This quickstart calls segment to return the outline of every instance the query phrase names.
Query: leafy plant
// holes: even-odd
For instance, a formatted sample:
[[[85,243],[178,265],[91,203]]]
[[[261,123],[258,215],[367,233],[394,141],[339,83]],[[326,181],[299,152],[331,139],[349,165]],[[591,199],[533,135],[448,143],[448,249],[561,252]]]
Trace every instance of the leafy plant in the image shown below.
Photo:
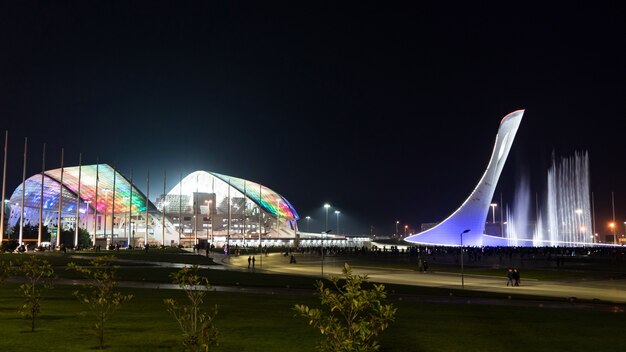
[[[13,266],[11,261],[8,261],[0,260],[0,285],[10,276],[13,274],[14,270]]]
[[[31,332],[35,332],[35,321],[41,310],[41,301],[44,289],[49,289],[53,287],[51,281],[55,276],[53,268],[47,260],[40,259],[35,255],[30,255],[30,259],[22,262],[20,269],[27,279],[27,283],[20,285],[20,289],[24,297],[24,303],[20,309],[22,316],[31,321]]]
[[[112,265],[113,256],[100,256],[90,261],[92,267],[83,267],[72,263],[68,263],[68,268],[76,271],[84,275],[88,282],[84,287],[88,293],[82,293],[76,290],[73,294],[79,301],[87,306],[95,322],[92,328],[98,340],[99,348],[102,349],[104,345],[105,329],[105,324],[113,313],[121,307],[122,303],[126,302],[132,299],[134,295],[125,295],[116,290],[117,285],[116,274],[119,267]]]
[[[387,296],[384,286],[374,284],[372,289],[367,289],[362,286],[367,279],[366,275],[354,275],[347,262],[342,270],[345,282],[340,285],[340,277],[330,277],[333,288],[326,287],[322,281],[317,281],[317,288],[321,303],[326,309],[310,308],[304,305],[295,305],[294,309],[299,315],[309,319],[309,324],[317,328],[324,337],[318,346],[318,350],[328,352],[361,352],[378,351],[380,346],[376,340],[377,336],[388,327],[389,323],[394,321],[396,310],[392,304],[385,304]]]
[[[185,351],[209,351],[210,347],[218,344],[218,329],[212,325],[217,313],[217,304],[212,312],[203,312],[202,308],[204,301],[206,295],[211,288],[206,277],[198,275],[198,265],[183,268],[177,272],[172,273],[171,277],[174,283],[178,284],[184,291],[189,301],[189,305],[181,305],[173,299],[165,299],[164,302],[168,310],[174,317],[178,323],[180,328],[183,333],[183,344]]]

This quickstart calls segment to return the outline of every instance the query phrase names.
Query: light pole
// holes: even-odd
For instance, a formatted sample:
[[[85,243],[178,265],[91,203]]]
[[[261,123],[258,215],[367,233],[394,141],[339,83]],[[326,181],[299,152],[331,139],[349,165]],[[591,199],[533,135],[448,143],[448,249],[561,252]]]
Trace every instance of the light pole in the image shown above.
[[[324,206],[326,215],[326,228],[322,234],[321,247],[321,272],[322,278],[324,275],[324,243],[323,241],[325,236],[328,232],[328,210],[331,206],[327,202]]]
[[[404,228],[404,236],[406,239],[407,233],[408,225],[405,225]]]
[[[311,217],[310,216],[306,216],[307,224],[307,233],[311,231],[309,231],[309,226]]]
[[[398,227],[399,223],[398,219],[395,223],[395,232],[394,237],[397,238],[398,234]]]
[[[207,213],[209,224],[207,224],[207,233],[206,237],[207,243],[207,247],[208,245],[210,250],[209,234],[209,225],[211,228],[211,233],[212,231],[212,214],[211,210],[212,206],[212,200],[205,200],[205,204],[207,204],[208,208]],[[211,237],[211,244],[212,242],[212,235]]]
[[[615,228],[615,223],[613,222],[612,221],[609,225],[610,229],[611,228],[613,236],[613,241],[615,245],[617,243],[616,239]]]
[[[326,227],[324,231],[327,231],[328,227],[328,209],[331,207],[330,204],[326,203],[325,205],[324,203],[324,206],[326,214],[326,220],[325,225]]]
[[[461,275],[462,285],[462,289],[464,289],[464,268],[463,255],[464,257],[463,248],[463,234],[467,233],[471,230],[470,229],[466,229],[460,234],[461,242]]]
[[[490,205],[492,209],[492,223],[495,224],[495,209],[497,205],[496,203],[491,203]]]
[[[339,232],[339,217],[340,211],[337,210],[335,211],[337,223],[336,229],[336,233],[338,236]]]
[[[85,229],[89,228],[91,226],[88,226],[89,214],[89,209],[90,203],[93,201],[89,200],[84,201],[84,202],[86,205],[86,209],[84,214]],[[95,232],[94,234],[94,247],[95,245]],[[96,221],[95,217],[95,213],[94,216],[94,222]]]

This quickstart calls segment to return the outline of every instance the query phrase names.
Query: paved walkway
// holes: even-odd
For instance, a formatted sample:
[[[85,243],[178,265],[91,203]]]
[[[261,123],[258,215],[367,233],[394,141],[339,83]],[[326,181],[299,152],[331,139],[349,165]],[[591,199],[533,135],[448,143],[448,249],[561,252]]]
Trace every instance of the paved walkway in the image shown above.
[[[464,275],[464,288],[468,290],[504,293],[512,293],[537,296],[576,299],[600,300],[622,304],[626,304],[626,279],[569,282],[565,283],[561,282],[522,279],[522,285],[518,287],[507,287],[503,271],[503,278],[488,276]],[[420,273],[413,270],[354,266],[353,271],[357,274],[367,274],[371,281],[385,283],[456,289],[461,289],[461,274],[436,272]],[[289,264],[289,258],[279,253],[274,253],[263,257],[263,262],[256,256],[256,270],[262,270],[268,272],[321,277],[322,263],[319,256],[309,255],[296,255],[297,264]],[[344,261],[342,257],[326,257],[324,261],[324,275],[340,276]],[[231,257],[218,256],[214,259],[238,270],[247,270],[247,256]]]

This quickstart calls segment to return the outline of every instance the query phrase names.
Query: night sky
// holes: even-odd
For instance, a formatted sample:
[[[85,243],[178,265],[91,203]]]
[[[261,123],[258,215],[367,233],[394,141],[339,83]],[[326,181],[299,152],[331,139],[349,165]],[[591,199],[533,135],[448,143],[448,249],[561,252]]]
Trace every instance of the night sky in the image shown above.
[[[47,168],[60,167],[60,148],[65,147],[66,165],[77,165],[80,151],[87,165],[99,161],[113,164],[127,176],[132,168],[139,187],[145,190],[146,172],[152,176],[151,199],[162,184],[163,170],[167,171],[169,188],[178,182],[179,175],[202,169],[253,180],[278,191],[290,201],[302,217],[311,216],[311,231],[323,230],[325,201],[341,211],[340,226],[350,233],[369,233],[372,224],[376,235],[393,233],[396,219],[417,229],[421,223],[441,221],[464,201],[484,173],[501,117],[520,108],[527,109],[498,186],[506,203],[513,204],[515,186],[523,176],[529,178],[533,192],[544,193],[546,172],[552,155],[569,156],[576,150],[589,150],[591,165],[591,187],[595,197],[598,232],[607,232],[606,224],[611,217],[611,191],[615,192],[616,220],[626,221],[624,101],[626,97],[626,12],[620,2],[531,6],[528,2],[456,5],[451,2],[412,2],[408,5],[371,2],[304,2],[76,1],[3,1],[0,5],[0,131],[10,130],[7,199],[21,180],[24,137],[29,137],[28,177],[40,171],[42,143],[47,143]]]

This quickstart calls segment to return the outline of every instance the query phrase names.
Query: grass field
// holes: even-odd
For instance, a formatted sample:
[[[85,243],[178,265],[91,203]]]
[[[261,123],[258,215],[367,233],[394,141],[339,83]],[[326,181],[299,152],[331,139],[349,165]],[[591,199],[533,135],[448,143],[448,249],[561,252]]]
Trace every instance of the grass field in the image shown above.
[[[622,340],[625,313],[611,313],[607,309],[599,310],[564,308],[541,308],[536,304],[519,302],[524,296],[513,296],[510,305],[432,303],[422,300],[401,299],[394,294],[391,299],[398,308],[397,319],[381,337],[382,351],[609,351],[623,350],[626,345]],[[287,295],[276,289],[276,294],[211,292],[208,299],[209,305],[217,304],[219,312],[216,321],[220,334],[220,344],[216,351],[314,351],[319,335],[303,319],[294,317],[293,304],[318,305],[313,290],[296,295]],[[6,283],[0,287],[0,351],[86,351],[95,349],[96,339],[88,329],[90,321],[80,313],[85,309],[71,293],[79,287],[59,285],[46,293],[36,333],[29,333],[29,323],[20,317],[18,310],[22,300],[15,283]],[[166,311],[163,302],[163,298],[183,299],[181,291],[157,289],[120,289],[135,296],[133,300],[122,307],[110,321],[105,342],[107,351],[181,351],[178,325]],[[115,254],[122,259],[119,275],[122,280],[169,283],[169,274],[176,268],[147,266],[142,261],[194,264],[207,259],[176,250],[152,250],[148,254],[140,251],[121,251]],[[313,288],[316,279],[311,277],[267,274],[258,272],[205,269],[201,271],[215,285],[279,288]],[[505,298],[502,294],[386,284],[388,292],[398,294],[445,296],[451,293],[455,296],[492,298]],[[52,262],[59,277],[80,278],[75,272],[65,270],[66,262],[73,261],[83,265],[88,264],[88,259],[78,259],[65,255],[45,253],[45,258]],[[2,254],[0,259],[21,262],[27,255]],[[598,273],[592,268],[581,273],[592,277]],[[367,265],[378,266],[379,262],[359,260]],[[105,254],[81,252],[86,257]],[[539,274],[548,269],[534,268]]]
[[[382,351],[608,351],[624,345],[622,337],[624,318],[623,314],[581,310],[547,309],[531,307],[468,305],[395,301],[398,311],[397,320],[382,336]],[[209,297],[209,303],[218,305],[216,324],[220,332],[220,345],[217,351],[313,351],[318,338],[317,332],[310,328],[303,319],[295,317],[291,309],[295,303],[318,304],[314,296],[297,296],[248,294],[212,292]],[[87,329],[90,322],[79,314],[84,309],[70,293],[77,287],[59,286],[49,291],[43,303],[41,318],[34,333],[29,333],[29,324],[19,316],[17,310],[21,302],[16,285],[4,285],[0,290],[0,351],[84,351],[94,349],[96,340]],[[182,299],[181,292],[172,290],[123,289],[136,297],[124,306],[110,321],[105,342],[108,351],[181,351],[178,340],[180,335],[175,322],[165,310],[162,300],[169,297]]]

